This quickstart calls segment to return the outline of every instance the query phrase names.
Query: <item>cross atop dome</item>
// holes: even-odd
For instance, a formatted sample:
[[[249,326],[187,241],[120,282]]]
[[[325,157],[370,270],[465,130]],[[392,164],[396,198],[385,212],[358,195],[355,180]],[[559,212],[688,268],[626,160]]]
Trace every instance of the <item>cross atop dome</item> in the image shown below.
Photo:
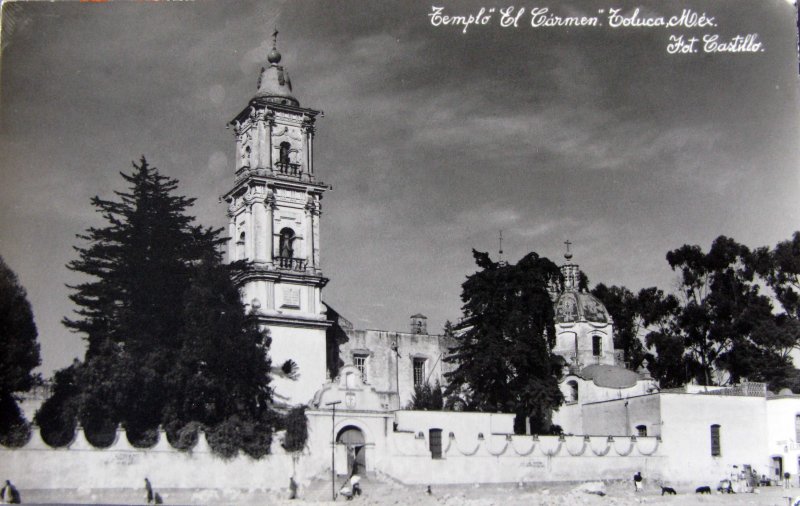
[[[267,59],[270,64],[278,64],[281,60],[282,57],[280,53],[277,49],[277,39],[279,32],[276,27],[272,35],[273,39],[273,44],[272,51],[268,55]]]

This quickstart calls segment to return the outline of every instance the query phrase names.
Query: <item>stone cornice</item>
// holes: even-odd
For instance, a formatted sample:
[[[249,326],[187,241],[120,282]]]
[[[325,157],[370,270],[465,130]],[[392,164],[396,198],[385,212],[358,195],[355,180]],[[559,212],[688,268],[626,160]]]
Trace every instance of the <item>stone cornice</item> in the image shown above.
[[[302,181],[295,179],[288,179],[277,176],[271,175],[269,169],[252,169],[239,176],[232,189],[220,197],[220,201],[227,201],[232,197],[246,190],[247,186],[251,183],[260,183],[271,188],[282,188],[321,195],[324,191],[332,189],[332,186],[326,184],[321,182],[309,181]]]
[[[262,267],[251,263],[245,271],[236,275],[233,279],[236,284],[243,284],[248,281],[257,280],[294,283],[313,286],[321,288],[327,285],[329,279],[323,276],[318,270],[316,274],[305,272],[299,272],[270,268],[266,264]]]
[[[295,114],[299,114],[307,116],[313,119],[318,115],[325,116],[322,111],[287,104],[265,103],[260,102],[256,99],[252,99],[248,106],[238,113],[228,124],[234,126],[238,123],[242,124],[250,117],[252,109],[267,109],[273,111],[277,111]]]
[[[257,319],[259,323],[268,325],[272,324],[277,325],[293,327],[313,328],[326,329],[334,323],[328,320],[321,320],[305,318],[298,316],[264,314],[256,313],[253,316]]]

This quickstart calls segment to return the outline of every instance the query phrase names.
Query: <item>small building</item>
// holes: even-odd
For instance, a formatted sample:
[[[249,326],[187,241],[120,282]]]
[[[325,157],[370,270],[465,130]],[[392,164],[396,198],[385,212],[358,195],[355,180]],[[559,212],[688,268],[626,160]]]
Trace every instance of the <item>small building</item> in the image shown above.
[[[443,361],[455,343],[452,337],[427,333],[426,317],[418,313],[410,318],[410,332],[396,332],[381,330],[356,330],[339,316],[330,330],[338,336],[337,356],[339,365],[352,365],[357,369],[363,382],[372,387],[384,398],[386,409],[403,409],[410,405],[415,388],[425,385],[435,386],[446,386],[447,382],[445,373],[452,369],[452,365]]]

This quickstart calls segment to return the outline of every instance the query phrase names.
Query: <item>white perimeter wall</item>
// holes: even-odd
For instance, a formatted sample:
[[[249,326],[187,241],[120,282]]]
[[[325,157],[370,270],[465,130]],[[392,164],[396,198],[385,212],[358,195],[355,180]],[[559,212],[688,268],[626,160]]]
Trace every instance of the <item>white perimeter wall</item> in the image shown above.
[[[734,464],[741,470],[744,464],[750,464],[759,474],[767,474],[768,461],[766,400],[762,397],[684,394],[676,393],[661,393],[660,397],[662,422],[661,433],[664,454],[669,455],[668,465],[664,470],[665,476],[687,481],[707,480],[709,485],[716,485],[719,480],[730,476]],[[711,455],[711,427],[714,423],[720,425],[720,437],[721,455],[717,457]]]
[[[486,436],[483,440],[452,438],[443,433],[443,459],[431,459],[427,436],[420,438],[412,433],[394,433],[390,440],[389,454],[375,464],[382,471],[405,483],[423,484],[450,483],[469,484],[479,482],[494,483],[560,481],[577,481],[630,478],[637,470],[650,475],[663,465],[660,453],[660,442],[655,438],[640,438],[636,441],[626,438],[568,436],[562,439],[557,436]]]
[[[146,475],[161,489],[170,488],[284,490],[292,473],[301,484],[315,477],[325,478],[330,471],[332,449],[339,475],[347,471],[347,449],[342,445],[331,446],[332,437],[348,426],[358,427],[364,435],[367,472],[379,471],[407,484],[571,481],[629,479],[636,471],[657,482],[717,485],[719,480],[730,475],[733,465],[749,464],[760,474],[769,474],[770,448],[792,427],[785,422],[768,430],[766,400],[762,397],[666,394],[629,399],[631,425],[654,399],[660,399],[660,437],[594,436],[511,436],[512,415],[481,413],[435,412],[337,411],[335,421],[330,410],[308,410],[309,437],[307,450],[294,458],[283,451],[277,438],[272,444],[273,454],[257,460],[242,456],[227,461],[212,454],[203,436],[191,453],[172,449],[163,436],[155,447],[145,450],[132,448],[123,435],[109,449],[95,449],[87,443],[81,431],[69,449],[52,449],[43,443],[36,432],[32,441],[22,449],[0,449],[0,477],[10,479],[22,489],[139,488]],[[771,413],[783,421],[792,419],[800,404],[800,399],[771,404]],[[589,413],[593,422],[607,416],[621,422],[619,402],[612,402]],[[442,428],[443,458],[433,460],[429,444],[429,429]],[[720,424],[721,456],[711,457],[710,425]]]
[[[194,450],[187,452],[175,450],[169,444],[163,432],[155,447],[148,449],[132,448],[123,432],[119,431],[115,444],[105,449],[94,448],[85,439],[83,431],[79,429],[73,443],[67,448],[55,449],[46,445],[35,430],[31,441],[23,449],[8,449],[0,446],[0,477],[11,480],[19,489],[142,489],[144,477],[148,477],[157,489],[170,489],[193,488],[197,489],[286,490],[290,475],[294,473],[300,478],[315,475],[324,470],[324,463],[305,456],[294,457],[284,452],[276,440],[272,446],[273,455],[257,460],[241,454],[235,458],[226,460],[213,454],[202,433]]]

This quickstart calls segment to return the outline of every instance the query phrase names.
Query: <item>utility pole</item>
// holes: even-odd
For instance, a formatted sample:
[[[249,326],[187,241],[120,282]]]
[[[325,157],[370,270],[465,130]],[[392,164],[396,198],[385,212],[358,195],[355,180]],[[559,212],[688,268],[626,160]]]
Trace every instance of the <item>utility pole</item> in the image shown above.
[[[393,344],[392,342],[391,349],[396,353],[396,388],[398,400],[398,409],[402,409],[400,398],[399,373],[399,359],[401,355],[399,351],[399,336],[395,335],[395,340]]]
[[[332,430],[331,447],[332,449],[331,453],[332,475],[332,500],[335,501],[336,499],[335,484],[335,414],[336,406],[342,402],[340,401],[335,401],[324,404],[327,406],[332,406]]]

